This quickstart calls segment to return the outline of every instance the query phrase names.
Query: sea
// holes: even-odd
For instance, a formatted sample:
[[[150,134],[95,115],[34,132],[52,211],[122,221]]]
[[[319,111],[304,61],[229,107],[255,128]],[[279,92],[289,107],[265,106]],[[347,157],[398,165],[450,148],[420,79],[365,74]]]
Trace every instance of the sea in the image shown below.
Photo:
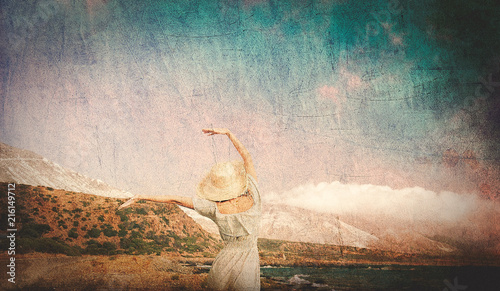
[[[424,290],[455,291],[464,290],[468,291],[477,290],[500,290],[500,267],[480,266],[412,266],[389,265],[385,266],[359,266],[314,268],[310,267],[261,267],[261,276],[273,281],[284,289],[295,290]]]

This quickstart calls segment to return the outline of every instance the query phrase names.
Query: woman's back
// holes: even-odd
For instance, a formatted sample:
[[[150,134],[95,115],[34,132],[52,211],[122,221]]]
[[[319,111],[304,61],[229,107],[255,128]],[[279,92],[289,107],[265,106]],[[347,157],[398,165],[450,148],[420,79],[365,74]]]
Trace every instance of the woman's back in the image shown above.
[[[219,203],[195,197],[193,200],[195,209],[198,213],[211,219],[217,224],[222,238],[224,240],[229,237],[239,237],[246,236],[251,234],[257,236],[260,228],[261,208],[260,194],[255,179],[248,174],[248,188],[249,196],[244,201],[246,210],[235,213],[225,213],[225,210],[232,210],[237,209],[227,207],[222,209],[219,207]]]

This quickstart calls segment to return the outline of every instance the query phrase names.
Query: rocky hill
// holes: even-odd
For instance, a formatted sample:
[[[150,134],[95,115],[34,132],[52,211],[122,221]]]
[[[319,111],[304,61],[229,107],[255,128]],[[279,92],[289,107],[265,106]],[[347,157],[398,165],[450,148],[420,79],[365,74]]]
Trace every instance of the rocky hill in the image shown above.
[[[344,222],[331,214],[326,214],[318,215],[316,212],[286,205],[273,204],[265,206],[262,224],[261,237],[272,239],[277,239],[301,242],[316,243],[365,248],[377,241],[377,237]]]
[[[15,191],[15,214],[19,253],[36,252],[63,253],[69,255],[92,254],[153,254],[170,253],[186,256],[212,257],[217,253],[221,246],[219,239],[211,235],[204,230],[175,205],[156,203],[137,203],[128,208],[118,211],[117,207],[127,200],[79,193],[47,187],[16,184]],[[1,207],[0,214],[2,223],[0,228],[4,234],[7,229],[7,207]],[[7,183],[1,183],[1,205],[7,205]]]
[[[99,180],[90,178],[71,170],[64,168],[57,164],[33,152],[16,148],[0,142],[0,182],[15,182],[19,184],[32,185],[37,185],[77,192],[88,193],[101,196],[123,198],[132,197],[131,193],[115,188]]]

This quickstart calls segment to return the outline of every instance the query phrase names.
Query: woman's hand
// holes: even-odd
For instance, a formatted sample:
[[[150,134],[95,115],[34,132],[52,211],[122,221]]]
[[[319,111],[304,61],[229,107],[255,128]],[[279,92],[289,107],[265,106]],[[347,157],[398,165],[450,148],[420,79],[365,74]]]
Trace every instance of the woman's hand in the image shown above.
[[[229,129],[225,128],[214,128],[210,129],[206,128],[208,129],[202,129],[202,132],[209,135],[209,136],[213,135],[218,134],[228,135],[230,133]]]
[[[204,133],[210,136],[217,134],[222,134],[227,135],[235,147],[236,149],[243,159],[246,172],[252,176],[257,180],[257,176],[251,155],[241,142],[234,135],[229,129],[225,128],[214,128],[210,129],[202,129],[203,133]]]
[[[120,210],[129,206],[139,200],[140,200],[139,195],[137,194],[135,195],[127,201],[118,207],[118,210]]]

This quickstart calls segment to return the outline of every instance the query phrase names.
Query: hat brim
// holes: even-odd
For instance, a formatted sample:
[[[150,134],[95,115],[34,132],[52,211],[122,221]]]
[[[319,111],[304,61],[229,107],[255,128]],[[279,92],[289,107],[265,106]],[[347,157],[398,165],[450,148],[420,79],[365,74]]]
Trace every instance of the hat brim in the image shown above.
[[[246,190],[248,185],[247,176],[244,166],[243,161],[232,161],[235,171],[236,175],[234,183],[231,184],[224,188],[218,188],[212,185],[210,176],[210,172],[205,176],[199,184],[197,188],[197,195],[202,198],[207,200],[214,201],[223,201],[232,199],[238,197],[243,194]]]

